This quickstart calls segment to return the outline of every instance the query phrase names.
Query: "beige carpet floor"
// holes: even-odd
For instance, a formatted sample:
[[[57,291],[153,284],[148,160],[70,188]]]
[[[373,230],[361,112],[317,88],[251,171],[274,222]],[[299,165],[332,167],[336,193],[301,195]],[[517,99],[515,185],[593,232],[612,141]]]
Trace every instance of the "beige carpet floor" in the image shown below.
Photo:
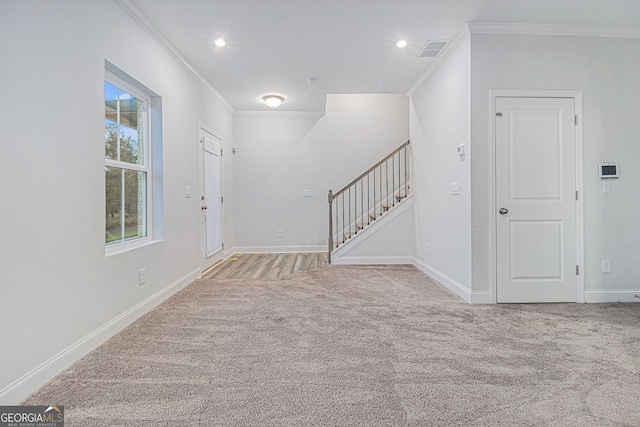
[[[568,304],[469,306],[411,266],[367,267],[330,267],[292,275],[280,280],[201,280],[192,284],[72,366],[23,402],[27,404],[64,404],[67,426],[586,426],[640,426],[640,304]]]

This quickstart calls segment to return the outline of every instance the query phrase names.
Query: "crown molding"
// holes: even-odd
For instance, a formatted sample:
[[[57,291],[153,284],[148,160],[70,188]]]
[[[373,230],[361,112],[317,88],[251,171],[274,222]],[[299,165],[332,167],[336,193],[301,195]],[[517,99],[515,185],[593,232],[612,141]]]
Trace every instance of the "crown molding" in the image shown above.
[[[413,85],[405,94],[410,97],[413,96],[418,89],[435,73],[446,60],[457,48],[465,40],[469,39],[470,35],[469,27],[466,24],[453,38],[429,66],[425,72]]]
[[[217,97],[230,112],[234,113],[235,109],[229,103],[202,74],[199,73],[196,69],[179,51],[169,40],[135,4],[132,0],[115,0],[116,3],[129,15],[149,34],[176,60],[197,80],[208,89]]]
[[[458,46],[472,34],[517,35],[558,36],[583,37],[626,38],[633,39],[640,39],[640,30],[601,28],[573,25],[539,24],[513,23],[468,22],[454,37],[437,58],[433,61],[425,72],[406,93],[410,97],[432,76]]]
[[[471,34],[518,35],[566,36],[579,37],[598,37],[621,38],[640,38],[640,30],[588,27],[590,26],[570,25],[542,24],[516,23],[469,22],[468,27]]]

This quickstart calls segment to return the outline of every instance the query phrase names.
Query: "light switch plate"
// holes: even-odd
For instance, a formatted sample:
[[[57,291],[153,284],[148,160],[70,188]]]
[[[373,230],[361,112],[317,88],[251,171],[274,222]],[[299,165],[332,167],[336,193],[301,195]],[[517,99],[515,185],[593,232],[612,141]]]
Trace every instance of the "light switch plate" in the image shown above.
[[[191,187],[189,186],[185,186],[185,196],[186,198],[190,198],[191,196]]]

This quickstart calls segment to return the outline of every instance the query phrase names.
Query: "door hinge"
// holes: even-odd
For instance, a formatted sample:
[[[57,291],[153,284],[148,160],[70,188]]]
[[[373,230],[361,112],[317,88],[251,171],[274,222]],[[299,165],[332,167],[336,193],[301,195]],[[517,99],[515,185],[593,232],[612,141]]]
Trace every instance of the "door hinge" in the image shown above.
[[[576,189],[575,196],[575,200],[578,201],[579,199],[579,195],[577,190]]]
[[[576,275],[579,275],[579,265],[576,265]]]
[[[573,116],[575,117],[575,125],[578,125],[578,115]]]
[[[222,195],[221,197],[221,203],[225,202],[224,201],[224,199]]]
[[[221,248],[224,249],[224,243],[222,243]]]
[[[503,117],[503,113],[499,112],[497,112],[496,115],[496,117]]]
[[[220,156],[224,155],[223,154],[223,150],[221,147],[220,152]]]

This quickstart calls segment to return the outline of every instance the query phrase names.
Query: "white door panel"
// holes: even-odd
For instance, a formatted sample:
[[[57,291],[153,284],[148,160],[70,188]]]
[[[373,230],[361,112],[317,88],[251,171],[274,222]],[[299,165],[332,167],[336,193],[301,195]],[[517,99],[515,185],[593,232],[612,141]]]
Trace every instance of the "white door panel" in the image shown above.
[[[577,256],[576,233],[576,139],[574,119],[574,100],[570,98],[496,98],[496,149],[497,283],[496,289],[498,302],[550,302],[577,301],[577,278],[575,270]]]
[[[560,118],[556,111],[523,110],[519,111],[511,111],[509,117],[509,144],[508,149],[510,153],[510,182],[511,200],[559,200],[562,196],[562,184],[561,180],[562,168],[562,138],[560,134],[559,123]]]
[[[202,270],[204,270],[218,261],[222,259],[222,147],[222,141],[217,137],[201,129],[202,157],[202,171],[203,177],[201,203],[202,220],[204,239],[204,253],[202,263]]]
[[[510,279],[522,281],[560,280],[564,277],[563,264],[563,226],[561,221],[510,221],[510,247],[521,251],[511,251],[511,264]],[[536,262],[529,262],[532,258]]]

